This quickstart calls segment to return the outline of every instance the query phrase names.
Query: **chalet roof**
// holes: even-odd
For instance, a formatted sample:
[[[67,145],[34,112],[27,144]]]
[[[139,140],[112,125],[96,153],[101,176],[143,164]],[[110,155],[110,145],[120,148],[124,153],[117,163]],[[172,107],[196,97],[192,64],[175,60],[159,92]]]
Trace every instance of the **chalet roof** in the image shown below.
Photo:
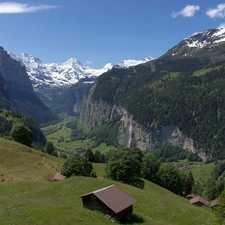
[[[64,179],[67,178],[60,173],[56,173],[54,176],[54,181],[59,181]]]
[[[209,202],[205,199],[200,196],[198,196],[190,200],[190,204],[202,203],[203,204],[209,206]]]
[[[112,210],[116,213],[117,213],[127,208],[135,203],[136,201],[129,196],[117,187],[115,185],[111,185],[111,186],[106,187],[89,193],[81,196],[81,198],[93,194]]]
[[[190,194],[186,196],[186,198],[191,199],[196,198],[194,197],[198,197],[197,196],[193,194]]]
[[[212,208],[218,205],[219,203],[219,199],[216,199],[210,202],[210,207]]]

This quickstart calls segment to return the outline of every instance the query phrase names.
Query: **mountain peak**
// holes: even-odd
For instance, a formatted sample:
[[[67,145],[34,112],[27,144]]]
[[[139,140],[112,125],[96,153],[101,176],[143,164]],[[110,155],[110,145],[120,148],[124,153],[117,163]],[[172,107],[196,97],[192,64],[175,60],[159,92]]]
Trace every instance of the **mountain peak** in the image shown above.
[[[69,59],[65,62],[63,63],[64,65],[75,66],[79,65],[80,66],[83,64],[75,58],[71,58]]]
[[[195,33],[192,35],[184,39],[185,43],[186,41],[186,46],[190,47],[203,48],[209,45],[218,44],[216,43],[224,42],[225,40],[225,31],[224,27],[222,27],[215,29],[211,29],[205,30],[201,32]]]
[[[148,57],[141,60],[135,60],[131,59],[127,60],[123,60],[122,62],[115,65],[114,67],[119,68],[124,68],[124,69],[132,66],[136,66],[140,64],[148,62],[154,59],[152,57]]]
[[[18,61],[20,61],[22,65],[25,65],[28,74],[30,78],[35,89],[42,85],[54,87],[61,86],[68,86],[73,84],[77,82],[82,78],[89,77],[96,77],[110,70],[114,67],[112,63],[108,63],[101,69],[93,69],[86,65],[81,63],[80,61],[75,58],[69,58],[66,62],[62,63],[56,63],[46,64],[42,63],[40,59],[29,54],[25,53],[19,54],[21,55],[16,55],[10,52],[10,56]],[[150,57],[142,60],[125,60],[121,63],[115,65],[115,67],[120,68],[129,68],[127,67],[138,65],[138,64],[147,62],[154,59]]]
[[[113,64],[112,63],[108,63],[102,68],[104,69],[108,70],[106,69],[111,70],[113,66]]]
[[[193,57],[207,57],[213,61],[213,62],[220,61],[225,59],[225,53],[224,55],[225,47],[225,26],[221,26],[221,27],[214,29],[208,29],[201,32],[194,33],[194,34],[186,38],[185,38],[179,43],[177,45],[170,49],[162,56],[159,58],[176,57],[174,58]]]

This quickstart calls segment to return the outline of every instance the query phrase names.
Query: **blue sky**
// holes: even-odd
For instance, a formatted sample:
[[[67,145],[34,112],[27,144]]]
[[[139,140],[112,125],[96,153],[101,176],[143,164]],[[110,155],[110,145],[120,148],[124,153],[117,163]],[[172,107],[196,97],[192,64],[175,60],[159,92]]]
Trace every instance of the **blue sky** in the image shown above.
[[[18,54],[23,52],[31,54],[41,59],[44,63],[59,62],[63,62],[72,57],[76,58],[83,63],[89,64],[92,68],[102,68],[107,62],[118,63],[125,59],[142,59],[150,56],[156,58],[160,56],[179,42],[184,38],[193,34],[209,28],[218,28],[221,24],[225,23],[225,1],[209,0],[181,0],[113,0],[28,0],[12,1],[0,1],[0,45],[6,50]]]

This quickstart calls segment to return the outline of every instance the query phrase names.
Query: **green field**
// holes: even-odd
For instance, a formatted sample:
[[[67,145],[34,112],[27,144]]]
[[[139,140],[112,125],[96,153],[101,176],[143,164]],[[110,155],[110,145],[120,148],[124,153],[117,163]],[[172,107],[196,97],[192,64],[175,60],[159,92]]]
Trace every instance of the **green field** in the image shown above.
[[[42,153],[26,147],[17,143],[2,139],[0,139],[0,152],[1,156],[0,175],[3,174],[6,179],[5,181],[0,181],[0,225],[9,225],[20,224],[27,225],[66,224],[71,225],[75,224],[90,225],[112,224],[112,221],[107,218],[101,213],[97,211],[91,211],[82,207],[82,202],[79,196],[94,190],[105,187],[114,183],[125,192],[137,201],[134,205],[134,213],[138,221],[131,224],[178,225],[208,225],[213,219],[213,215],[208,209],[191,206],[188,200],[172,193],[148,181],[145,181],[145,187],[143,190],[103,178],[104,164],[95,164],[94,167],[97,172],[98,178],[75,177],[52,183],[50,178],[57,170],[48,164],[56,165],[63,163],[58,158],[50,157]],[[46,165],[37,165],[40,162]]]
[[[205,182],[210,178],[211,178],[211,173],[213,169],[215,166],[214,162],[209,164],[203,164],[199,167],[198,167],[191,169],[193,175],[195,179],[195,181],[202,180],[206,181]]]
[[[74,117],[66,117],[60,122],[53,125],[50,125],[46,127],[41,128],[41,129],[45,135],[48,141],[52,141],[56,149],[63,151],[69,152],[70,151],[75,151],[78,149],[85,149],[92,148],[93,151],[98,150],[101,152],[108,152],[116,148],[112,146],[107,146],[107,145],[103,143],[97,147],[93,147],[95,144],[92,139],[78,140],[72,140],[71,137],[72,129],[66,127],[66,124],[71,121],[76,120]]]
[[[0,166],[0,183],[3,178],[5,180],[1,183],[15,182],[13,181],[35,180],[42,181],[47,180],[51,180],[56,172],[60,170],[63,162],[63,159],[53,157],[47,154],[35,150],[23,145],[16,142],[10,141],[0,138],[0,152],[1,158],[0,156],[1,161]]]
[[[211,178],[211,173],[213,169],[215,166],[214,162],[206,164],[203,162],[188,162],[187,158],[186,160],[178,160],[180,161],[172,164],[176,165],[181,164],[188,166],[193,164],[196,165],[198,165],[193,168],[185,170],[184,172],[187,174],[191,171],[195,181],[197,181],[201,180],[205,182],[210,178]]]
[[[193,73],[193,76],[198,76],[196,77],[200,76],[205,75],[205,74],[210,72],[215,69],[218,70],[222,67],[220,66],[218,66],[214,68],[205,68],[198,70]]]

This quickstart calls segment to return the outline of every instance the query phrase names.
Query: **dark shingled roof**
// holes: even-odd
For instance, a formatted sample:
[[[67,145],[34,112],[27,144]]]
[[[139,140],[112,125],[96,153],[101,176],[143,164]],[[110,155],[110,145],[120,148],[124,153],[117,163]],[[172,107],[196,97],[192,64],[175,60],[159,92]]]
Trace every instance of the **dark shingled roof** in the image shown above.
[[[209,202],[205,199],[200,196],[198,196],[190,200],[190,204],[202,203],[203,204],[209,206]]]
[[[81,196],[82,197],[93,194],[99,199],[112,210],[116,213],[117,213],[127,208],[135,203],[136,201],[130,197],[125,193],[117,187],[114,185],[110,185],[112,186],[109,186]]]

